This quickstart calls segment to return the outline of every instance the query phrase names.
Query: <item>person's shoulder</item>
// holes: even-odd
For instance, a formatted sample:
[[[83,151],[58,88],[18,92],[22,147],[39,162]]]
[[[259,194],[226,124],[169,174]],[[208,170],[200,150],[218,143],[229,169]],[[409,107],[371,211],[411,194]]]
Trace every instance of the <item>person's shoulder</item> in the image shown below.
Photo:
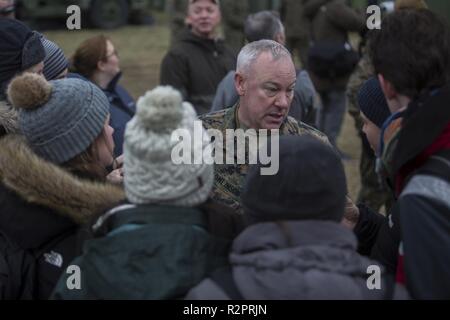
[[[308,134],[324,142],[325,143],[329,144],[329,141],[326,135],[317,129],[303,122],[299,121],[294,118],[289,116],[287,119],[283,128],[283,130],[286,133],[295,135],[299,135]]]
[[[200,119],[203,123],[203,124],[207,129],[212,128],[218,128],[222,127],[225,121],[227,115],[229,111],[229,109],[223,109],[225,110],[221,110],[203,115],[199,116],[199,121]]]

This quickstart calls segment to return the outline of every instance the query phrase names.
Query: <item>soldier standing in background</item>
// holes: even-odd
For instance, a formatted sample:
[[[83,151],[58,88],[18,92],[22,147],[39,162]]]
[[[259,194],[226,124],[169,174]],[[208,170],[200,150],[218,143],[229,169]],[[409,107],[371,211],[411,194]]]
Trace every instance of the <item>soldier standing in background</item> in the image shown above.
[[[281,18],[286,28],[286,38],[287,46],[293,54],[299,57],[302,67],[306,67],[308,49],[310,40],[310,26],[311,22],[304,12],[304,4],[305,0],[282,0],[280,11]]]
[[[222,16],[223,28],[225,38],[225,42],[229,48],[231,48],[236,55],[238,53],[245,43],[245,37],[243,32],[245,19],[249,13],[249,5],[248,0],[220,0]]]
[[[171,19],[170,23],[171,37],[170,35],[171,47],[175,43],[178,36],[187,26],[185,21],[188,4],[188,0],[168,0],[168,11],[170,14]]]

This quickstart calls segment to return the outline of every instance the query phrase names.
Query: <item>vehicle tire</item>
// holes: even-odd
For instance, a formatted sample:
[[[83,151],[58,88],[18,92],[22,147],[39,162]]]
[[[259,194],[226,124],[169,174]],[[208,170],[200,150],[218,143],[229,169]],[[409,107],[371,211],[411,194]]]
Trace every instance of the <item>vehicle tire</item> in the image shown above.
[[[128,23],[129,10],[129,6],[127,0],[94,0],[91,2],[91,6],[89,10],[89,15],[92,26],[102,29],[111,29],[119,27],[124,25]]]

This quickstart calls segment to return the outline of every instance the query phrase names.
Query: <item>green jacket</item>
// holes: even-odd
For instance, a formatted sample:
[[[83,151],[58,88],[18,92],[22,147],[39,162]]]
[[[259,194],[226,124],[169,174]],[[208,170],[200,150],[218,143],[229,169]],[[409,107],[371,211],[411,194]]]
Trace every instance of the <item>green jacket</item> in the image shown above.
[[[223,31],[224,31],[225,39],[226,44],[234,51],[232,52],[238,53],[245,43],[244,26],[245,21],[249,13],[249,7],[248,0],[242,0],[238,1],[234,0],[223,0],[220,2],[221,6]]]
[[[235,147],[235,165],[219,164],[215,164],[215,180],[212,194],[212,198],[219,203],[223,204],[233,209],[238,213],[242,213],[240,198],[241,191],[249,168],[249,164],[237,164],[237,152]],[[205,115],[200,117],[206,129],[217,129],[222,132],[223,137],[226,137],[226,130],[230,128],[234,130],[240,128],[237,116],[238,104],[233,107],[218,112]],[[329,143],[325,135],[304,123],[298,121],[291,117],[288,117],[280,128],[280,135],[295,135],[310,134],[327,143]],[[224,146],[223,154],[226,159],[226,151]],[[248,150],[246,150],[246,159],[248,159]]]
[[[83,254],[70,264],[80,267],[81,274],[81,290],[69,290],[66,285],[70,275],[65,273],[58,283],[53,295],[53,299],[78,300],[104,299],[113,300],[120,299],[133,300],[177,299],[183,297],[187,291],[206,277],[209,272],[226,265],[229,247],[234,234],[228,237],[223,236],[226,232],[216,236],[206,230],[211,230],[209,217],[206,212],[196,208],[124,205],[111,211],[100,218],[95,226],[97,235],[104,236],[87,241],[84,245]]]

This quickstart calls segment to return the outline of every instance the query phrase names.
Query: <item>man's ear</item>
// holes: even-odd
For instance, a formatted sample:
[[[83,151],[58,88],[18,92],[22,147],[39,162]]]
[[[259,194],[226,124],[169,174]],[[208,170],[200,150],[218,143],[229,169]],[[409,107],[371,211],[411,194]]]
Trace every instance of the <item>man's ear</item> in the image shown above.
[[[275,41],[283,45],[284,47],[286,43],[286,39],[284,33],[280,32],[275,35],[274,40]]]
[[[398,94],[393,85],[387,80],[386,80],[382,74],[378,74],[378,79],[383,92],[386,98],[386,100],[392,100],[396,98]]]
[[[237,72],[236,71],[234,81],[235,79],[235,87],[239,96],[241,96],[241,97],[245,95],[245,86],[246,82],[243,76],[240,72]]]
[[[185,26],[190,27],[192,22],[192,21],[190,17],[191,16],[186,16],[184,20],[184,22]]]

